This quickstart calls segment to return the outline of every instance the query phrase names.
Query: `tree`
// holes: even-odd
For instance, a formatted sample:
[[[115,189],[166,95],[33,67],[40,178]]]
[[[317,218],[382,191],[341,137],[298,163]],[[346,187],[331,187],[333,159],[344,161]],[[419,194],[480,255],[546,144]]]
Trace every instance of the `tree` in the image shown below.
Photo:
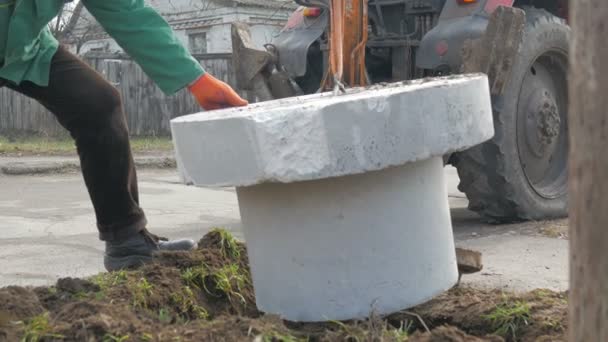
[[[605,43],[605,38],[608,33],[608,1],[602,0],[570,0],[573,35],[571,46],[570,103],[569,119],[571,144],[570,163],[570,223],[571,227],[570,256],[571,265],[570,302],[570,341],[608,341],[608,150],[608,95],[608,47]]]
[[[79,1],[74,4],[70,3],[64,5],[57,17],[49,24],[49,28],[58,41],[65,44],[73,45],[76,49],[76,53],[80,52],[81,47],[98,31],[98,24],[91,18],[85,15],[83,1]]]
[[[80,1],[74,5],[70,3],[63,6],[58,15],[49,25],[49,27],[54,36],[60,41],[65,39],[72,34],[82,14],[83,7],[83,3]]]

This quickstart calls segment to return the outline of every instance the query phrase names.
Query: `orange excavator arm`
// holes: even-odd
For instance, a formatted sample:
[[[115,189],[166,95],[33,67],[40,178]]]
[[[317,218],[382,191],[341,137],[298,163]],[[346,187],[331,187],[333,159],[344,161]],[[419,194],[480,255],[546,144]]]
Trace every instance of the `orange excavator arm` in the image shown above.
[[[335,87],[343,83],[348,86],[363,86],[367,85],[367,80],[365,66],[365,50],[368,38],[368,0],[330,0],[330,7],[329,55],[329,68],[323,83],[323,89],[332,86]]]
[[[336,90],[347,86],[364,86],[368,84],[368,79],[365,66],[365,56],[368,37],[368,0],[329,0],[330,17],[329,44],[329,64],[320,88],[324,90],[332,89]],[[234,64],[236,68],[237,82],[240,89],[251,91],[259,101],[295,96],[301,93],[295,82],[278,63],[278,57],[277,52],[267,47],[265,51],[258,49],[253,42],[250,31],[248,26],[242,23],[234,23],[232,27],[232,39]]]

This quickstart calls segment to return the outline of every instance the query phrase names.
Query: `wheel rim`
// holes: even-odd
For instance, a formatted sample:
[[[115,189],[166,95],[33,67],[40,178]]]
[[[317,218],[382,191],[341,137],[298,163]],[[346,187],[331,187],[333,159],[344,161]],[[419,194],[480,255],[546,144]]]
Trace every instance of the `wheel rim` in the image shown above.
[[[519,156],[523,171],[530,185],[538,195],[549,199],[558,198],[567,194],[568,121],[567,115],[568,103],[567,72],[567,54],[562,51],[550,51],[537,58],[527,71],[524,77],[519,97],[517,119],[517,133]]]

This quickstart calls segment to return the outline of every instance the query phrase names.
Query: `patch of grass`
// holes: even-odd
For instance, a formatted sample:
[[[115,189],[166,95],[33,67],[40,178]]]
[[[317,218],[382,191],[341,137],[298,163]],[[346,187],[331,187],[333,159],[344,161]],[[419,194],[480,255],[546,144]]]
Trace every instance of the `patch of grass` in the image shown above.
[[[159,311],[158,316],[158,320],[162,323],[166,324],[170,324],[172,322],[173,318],[171,315],[170,311],[164,308],[161,308]]]
[[[68,154],[73,153],[76,149],[72,140],[67,138],[54,138],[31,136],[33,137],[27,137],[9,138],[4,136],[0,136],[0,154]]]
[[[144,309],[148,309],[148,299],[153,293],[154,286],[144,277],[141,277],[138,281],[126,284],[131,292],[132,298],[132,305],[135,307],[139,307]]]
[[[81,300],[85,299],[89,297],[89,293],[88,293],[84,291],[78,291],[72,295],[73,298],[77,300]]]
[[[346,341],[361,342],[374,340],[369,336],[371,332],[357,324],[352,325],[337,321],[330,322],[337,325],[337,335],[332,338]]]
[[[229,257],[233,259],[237,259],[240,258],[240,250],[237,241],[231,233],[225,229],[221,228],[214,228],[210,233],[215,233],[219,235],[221,240],[220,239],[221,252],[224,257]]]
[[[8,137],[0,135],[0,154],[15,154],[38,155],[63,155],[75,153],[76,149],[75,145],[72,139],[68,137],[53,137],[35,136],[31,135],[18,137]],[[173,147],[172,140],[168,137],[133,137],[131,140],[131,147],[134,153],[165,151],[172,151]]]
[[[548,329],[554,331],[559,332],[563,332],[565,329],[560,318],[556,317],[546,317],[544,321],[542,321],[543,326]]]
[[[529,293],[529,301],[542,303],[540,304],[551,306],[568,305],[568,301],[566,295],[563,293],[557,293],[547,289],[539,289],[533,291]]]
[[[532,294],[538,298],[544,299],[545,298],[553,297],[555,296],[555,292],[552,291],[547,289],[538,289],[531,292],[531,294]]]
[[[518,339],[518,335],[523,327],[528,325],[531,317],[530,307],[529,304],[523,301],[518,301],[510,302],[506,301],[496,306],[496,307],[491,313],[485,316],[485,319],[488,320],[495,332],[494,333],[505,338],[509,338],[514,341]]]
[[[292,335],[276,332],[270,332],[263,334],[260,339],[256,339],[256,341],[260,340],[263,342],[307,342],[310,340],[307,338],[299,338]]]
[[[94,297],[98,300],[104,300],[109,290],[116,286],[122,285],[127,283],[128,277],[127,271],[121,271],[111,272],[105,273],[101,273],[97,275],[90,278],[90,281],[98,286],[99,286],[99,291],[95,292]]]
[[[164,151],[173,151],[173,144],[171,138],[167,137],[132,137],[131,140],[131,147],[134,152]]]
[[[100,290],[99,294],[100,293],[104,294],[109,289],[116,286],[126,283],[128,277],[128,273],[125,270],[107,273],[102,273],[97,275],[90,278],[91,282],[99,286]]]
[[[184,270],[182,270],[181,275],[182,281],[186,284],[184,285],[197,288],[200,290],[205,288],[205,282],[210,273],[206,265],[203,264],[197,267],[192,268],[188,268]]]
[[[336,325],[336,330],[328,335],[329,340],[351,341],[355,342],[378,341],[397,341],[401,342],[409,340],[409,333],[412,326],[412,322],[406,323],[404,321],[398,329],[390,325],[378,316],[372,313],[372,314],[368,320],[359,322],[346,323],[338,321],[331,321],[331,323]]]
[[[218,297],[227,297],[232,303],[235,299],[240,301],[246,305],[246,300],[242,294],[243,290],[250,280],[246,270],[242,270],[237,264],[232,264],[226,265],[218,269],[211,270],[205,264],[192,268],[188,268],[182,271],[181,277],[187,289],[195,288],[204,291],[213,296]]]
[[[152,341],[153,339],[153,335],[149,333],[142,333],[140,337],[140,340],[143,341]]]
[[[54,332],[52,327],[49,322],[49,313],[45,311],[45,313],[34,317],[25,323],[23,331],[23,337],[21,338],[21,342],[36,342],[47,339],[62,339],[65,337]]]
[[[103,342],[124,342],[129,340],[131,336],[127,335],[117,336],[110,334],[106,334],[103,338]]]
[[[230,264],[216,270],[210,270],[206,265],[202,265],[192,268],[188,268],[182,271],[181,278],[185,285],[184,289],[184,293],[192,293],[191,287],[202,290],[215,297],[227,297],[230,302],[236,299],[240,300],[244,305],[247,302],[241,292],[248,282],[248,275],[236,264]],[[182,298],[175,298],[178,303],[183,302]]]
[[[223,267],[211,275],[216,289],[227,297],[231,302],[236,298],[246,305],[246,301],[243,295],[241,294],[242,290],[246,285],[248,281],[247,279],[247,275],[243,273],[237,264],[231,264]],[[208,291],[212,295],[214,294]]]
[[[184,286],[181,292],[178,292],[171,294],[171,300],[178,308],[178,312],[179,312],[188,317],[183,317],[181,318],[207,319],[209,318],[209,314],[207,310],[203,307],[197,304],[196,296],[192,290],[189,286]]]
[[[402,322],[401,326],[397,329],[393,329],[387,330],[386,335],[390,338],[397,341],[407,341],[409,338],[409,334],[411,330],[413,324],[414,323],[410,321],[408,324],[406,324]]]

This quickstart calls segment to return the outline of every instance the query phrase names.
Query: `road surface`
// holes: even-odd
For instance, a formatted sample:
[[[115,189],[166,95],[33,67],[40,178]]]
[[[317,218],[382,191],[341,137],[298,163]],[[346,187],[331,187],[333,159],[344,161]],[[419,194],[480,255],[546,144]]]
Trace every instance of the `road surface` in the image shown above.
[[[104,246],[98,239],[91,205],[79,174],[37,176],[0,176],[0,277],[0,287],[10,285],[48,285],[63,277],[83,277],[103,272],[102,258]],[[503,226],[486,225],[477,215],[466,210],[467,200],[457,189],[458,179],[454,168],[446,168],[456,241],[459,246],[483,251],[485,268],[480,274],[463,277],[464,284],[518,291],[542,288],[566,291],[568,284],[568,243],[564,235],[567,230],[566,220]],[[139,173],[142,206],[146,209],[151,232],[172,238],[179,237],[199,238],[212,227],[226,227],[238,237],[243,238],[235,190],[229,188],[215,189],[188,187],[180,184],[176,172],[171,170],[145,170]]]

